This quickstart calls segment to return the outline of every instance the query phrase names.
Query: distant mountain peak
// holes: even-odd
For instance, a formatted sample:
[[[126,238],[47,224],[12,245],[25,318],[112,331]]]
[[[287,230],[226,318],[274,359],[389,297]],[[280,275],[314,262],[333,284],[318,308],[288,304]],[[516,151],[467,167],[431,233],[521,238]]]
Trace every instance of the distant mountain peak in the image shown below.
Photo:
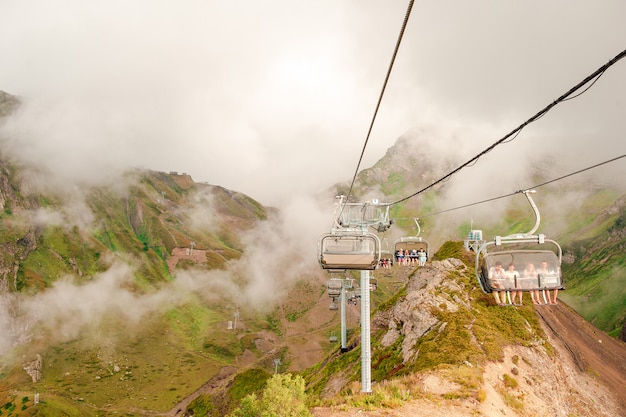
[[[16,109],[19,104],[19,100],[16,97],[1,90],[0,91],[0,118],[5,117],[12,113]]]

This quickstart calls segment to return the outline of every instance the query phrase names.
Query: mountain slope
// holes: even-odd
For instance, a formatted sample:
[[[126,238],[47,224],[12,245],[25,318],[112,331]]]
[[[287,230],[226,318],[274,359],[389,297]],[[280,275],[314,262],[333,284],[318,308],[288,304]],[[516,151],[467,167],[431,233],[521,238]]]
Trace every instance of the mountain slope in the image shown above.
[[[492,298],[481,293],[472,276],[473,260],[458,242],[445,244],[428,267],[376,271],[380,289],[372,294],[375,387],[390,387],[388,391],[370,396],[359,395],[358,305],[348,310],[350,351],[342,355],[328,337],[339,333],[338,312],[329,310],[325,274],[318,270],[287,270],[315,251],[280,251],[277,255],[288,262],[266,264],[268,246],[281,247],[282,235],[275,241],[259,239],[266,247],[253,254],[249,243],[281,223],[278,212],[240,193],[207,184],[196,184],[189,175],[138,170],[127,172],[119,186],[88,187],[71,194],[23,187],[24,167],[0,157],[0,329],[4,337],[0,341],[0,396],[9,415],[180,415],[185,408],[221,417],[246,395],[260,389],[271,372],[300,372],[307,377],[310,396],[320,404],[349,403],[366,408],[411,406],[410,400],[427,400],[418,404],[426,410],[436,409],[433,403],[445,403],[448,410],[466,409],[489,416],[496,412],[541,414],[537,407],[580,415],[610,415],[618,409],[613,395],[592,379],[596,369],[579,372],[529,305],[514,310],[494,307]],[[406,136],[374,167],[361,172],[356,194],[364,198],[373,194],[398,196],[438,177],[456,162],[432,159],[426,146],[418,156],[405,151],[413,142]],[[563,235],[569,240],[597,238],[592,247],[602,254],[603,230],[620,233],[624,226],[613,213],[602,219],[591,211],[575,219]],[[414,219],[423,210],[437,207],[441,189],[416,203],[411,201],[393,208],[396,223],[389,233],[413,235]],[[249,295],[259,295],[267,287],[253,280],[262,272],[272,277],[273,303],[263,310],[247,304]],[[525,228],[533,219],[519,218],[520,208],[513,207],[492,231],[502,225]],[[593,210],[601,210],[614,203],[619,193],[592,200]],[[450,236],[436,231],[434,222],[427,224],[438,245]],[[573,263],[586,260],[588,253],[566,252]],[[15,101],[3,108],[0,96],[0,113],[9,114]],[[286,282],[286,275],[299,277],[295,282]],[[469,225],[463,220],[457,231]],[[610,262],[619,257],[611,252]]]
[[[622,255],[626,249],[626,198],[622,197],[613,204],[596,214],[593,222],[587,227],[588,231],[584,238],[576,240],[566,246],[571,259],[562,267],[567,280],[567,290],[562,297],[585,318],[614,337],[618,338],[626,324],[626,261]]]
[[[84,204],[72,205],[57,194],[22,194],[19,180],[19,169],[3,161],[0,176],[0,230],[0,325],[3,333],[0,367],[0,395],[9,405],[28,398],[13,415],[30,415],[37,410],[48,415],[59,412],[80,416],[117,412],[124,413],[131,409],[163,412],[217,374],[250,346],[251,339],[239,339],[226,325],[236,307],[229,291],[217,296],[213,287],[226,284],[221,271],[243,254],[242,234],[267,219],[273,212],[247,196],[218,187],[196,183],[187,175],[140,171],[127,173],[127,189],[100,187],[84,191]],[[241,313],[249,331],[268,327],[265,316],[255,316],[243,309]],[[88,227],[78,221],[88,213],[91,220]],[[40,402],[37,408],[32,407],[36,391]],[[176,253],[177,263],[168,263]]]
[[[446,241],[461,239],[472,229],[482,229],[484,238],[490,240],[496,236],[531,231],[536,219],[526,200],[521,195],[510,198],[496,208],[495,201],[458,210],[446,211],[485,199],[496,196],[490,189],[501,185],[499,176],[493,177],[486,183],[465,170],[450,181],[445,181],[414,198],[403,200],[409,195],[430,185],[459,166],[463,161],[454,149],[440,150],[437,142],[441,139],[433,128],[422,128],[404,135],[372,167],[359,171],[353,192],[354,200],[376,198],[385,202],[404,200],[391,206],[391,216],[396,222],[386,235],[389,241],[416,233],[414,219],[419,218],[422,236],[435,247]],[[564,299],[584,317],[615,338],[626,325],[626,268],[622,254],[626,244],[626,233],[624,184],[590,171],[537,189],[535,200],[541,216],[538,232],[560,243],[564,253],[564,279],[567,290],[563,294]],[[529,162],[523,176],[508,179],[511,183],[507,193],[518,187],[531,184],[543,184],[573,169],[547,158]],[[347,185],[336,185],[337,193],[347,193]],[[445,138],[462,148],[457,137]]]
[[[482,296],[470,277],[472,272],[455,259],[446,259],[416,270],[398,299],[392,304],[379,306],[374,316],[372,374],[374,380],[373,393],[369,395],[359,394],[359,348],[347,356],[336,353],[321,365],[308,372],[312,392],[319,392],[325,403],[337,404],[333,406],[320,406],[313,409],[314,416],[384,415],[395,416],[500,415],[596,415],[621,416],[626,410],[626,396],[622,388],[626,382],[626,344],[607,336],[565,305],[534,307],[526,300],[526,305],[519,307],[497,307],[490,298]]]

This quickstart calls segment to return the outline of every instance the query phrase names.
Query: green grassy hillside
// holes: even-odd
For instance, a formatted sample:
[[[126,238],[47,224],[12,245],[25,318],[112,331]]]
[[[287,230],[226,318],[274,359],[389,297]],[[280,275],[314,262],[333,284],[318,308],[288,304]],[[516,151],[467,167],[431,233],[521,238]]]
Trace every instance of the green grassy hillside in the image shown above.
[[[174,274],[167,262],[175,248],[188,248],[193,241],[195,251],[207,252],[205,261],[182,260],[176,268],[210,271],[224,269],[229,261],[239,259],[242,253],[241,233],[268,218],[268,210],[249,197],[219,187],[194,183],[189,176],[141,171],[127,173],[129,187],[123,191],[104,187],[85,191],[85,203],[95,220],[90,230],[53,221],[47,224],[26,221],[36,212],[63,213],[65,202],[55,195],[25,196],[21,194],[14,167],[4,163],[0,178],[3,210],[0,216],[0,280],[3,306],[15,305],[6,311],[19,321],[22,313],[18,302],[20,294],[35,297],[56,286],[60,278],[70,276],[74,286],[88,290],[117,262],[132,264],[132,277],[119,282],[120,290],[111,294],[128,298],[128,312],[119,304],[103,301],[103,305],[118,305],[104,315],[83,318],[92,322],[89,326],[72,328],[71,322],[57,324],[61,332],[77,332],[69,338],[51,329],[52,322],[24,328],[23,340],[0,356],[0,415],[51,415],[90,416],[116,414],[166,412],[175,404],[192,393],[246,350],[260,356],[251,339],[226,328],[236,306],[219,298],[211,303],[191,293],[181,300],[153,305],[134,320],[130,312],[152,297],[163,297],[163,291],[173,280]],[[247,332],[272,328],[266,316],[241,309],[241,320],[245,320]],[[35,384],[22,368],[23,364],[35,358],[38,353],[43,359],[42,379]],[[68,300],[65,316],[73,312],[80,315],[82,300]],[[33,405],[36,393],[40,404]]]
[[[626,258],[624,254],[626,250],[626,214],[622,208],[621,212],[608,216],[607,220],[602,221],[603,226],[595,232],[595,236],[575,241],[567,246],[568,252],[571,256],[571,263],[564,264],[563,272],[566,279],[567,290],[562,294],[562,298],[588,320],[614,337],[618,337],[626,321]]]
[[[403,357],[403,337],[398,338],[393,344],[385,346],[382,341],[389,328],[372,325],[372,382],[379,388],[373,396],[365,398],[359,394],[357,388],[361,377],[359,337],[358,331],[347,345],[356,347],[345,354],[336,349],[327,359],[303,373],[311,396],[317,400],[318,404],[329,405],[339,400],[355,406],[371,407],[392,406],[394,401],[401,402],[403,397],[402,380],[422,371],[431,370],[442,370],[454,381],[463,387],[464,396],[479,399],[482,394],[479,389],[480,379],[476,370],[489,361],[498,361],[502,359],[504,347],[510,345],[530,346],[542,343],[549,352],[552,348],[544,342],[544,335],[532,306],[527,304],[519,308],[497,308],[491,296],[482,293],[473,274],[473,256],[464,250],[462,242],[446,242],[434,256],[433,261],[447,259],[451,257],[463,260],[467,268],[450,268],[445,279],[449,284],[438,286],[430,295],[445,300],[456,300],[459,306],[464,304],[461,300],[468,300],[469,306],[450,311],[445,304],[434,305],[427,301],[421,306],[435,316],[438,324],[417,340],[414,348],[417,354],[408,361]],[[385,302],[377,303],[372,322],[376,323],[378,316],[386,316],[392,308],[407,298],[406,286]],[[326,393],[330,385],[336,384],[338,380],[342,380],[341,400]],[[415,269],[412,274],[425,273],[420,269]]]
[[[543,233],[561,244],[564,255],[563,271],[566,290],[561,295],[579,314],[613,337],[618,337],[626,321],[626,277],[623,254],[626,243],[626,223],[624,216],[626,202],[623,192],[613,187],[598,185],[582,177],[539,189],[535,201],[542,217],[537,233]],[[404,140],[400,140],[372,167],[359,173],[355,195],[382,194],[385,201],[395,201],[439,178],[443,168],[434,165],[428,158],[398,152]],[[441,196],[446,192],[445,184],[419,196],[391,206],[391,217],[395,219],[394,229],[402,229],[407,236],[415,234],[414,218],[419,218],[424,238],[438,244],[446,240],[463,238],[471,230],[470,222],[464,219],[467,211],[454,212],[456,229],[452,233],[450,228],[437,223],[437,218],[429,215],[451,207],[440,207]],[[511,198],[506,210],[499,216],[482,222],[477,228],[482,229],[484,238],[490,240],[497,235],[507,235],[531,230],[535,223],[535,217],[525,198],[520,195]],[[541,183],[547,179],[539,169],[532,180]]]

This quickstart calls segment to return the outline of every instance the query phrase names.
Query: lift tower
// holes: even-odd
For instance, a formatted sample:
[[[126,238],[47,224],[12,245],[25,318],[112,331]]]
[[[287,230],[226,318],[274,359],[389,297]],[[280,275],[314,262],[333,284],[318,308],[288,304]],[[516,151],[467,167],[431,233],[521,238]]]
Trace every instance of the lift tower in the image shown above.
[[[360,270],[361,306],[361,366],[362,392],[371,394],[371,350],[370,327],[370,271],[378,267],[381,256],[381,244],[377,235],[368,231],[370,227],[379,232],[384,232],[392,225],[389,216],[389,205],[375,200],[365,203],[348,203],[346,196],[336,196],[336,207],[331,232],[320,239],[318,247],[319,263],[322,268],[329,271]]]

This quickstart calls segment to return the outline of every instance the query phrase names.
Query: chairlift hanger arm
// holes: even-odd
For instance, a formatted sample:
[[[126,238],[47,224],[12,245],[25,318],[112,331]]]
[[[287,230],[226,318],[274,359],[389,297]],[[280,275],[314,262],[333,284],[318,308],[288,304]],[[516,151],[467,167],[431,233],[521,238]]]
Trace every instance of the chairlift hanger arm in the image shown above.
[[[535,233],[539,226],[540,222],[540,215],[539,210],[534,201],[530,195],[536,193],[535,189],[531,189],[527,190],[521,191],[523,192],[528,200],[530,205],[534,212],[536,217],[536,221],[534,227],[526,234],[531,235]]]
[[[416,236],[419,236],[421,232],[421,229],[419,223],[419,218],[414,218],[415,223],[417,228],[417,232]]]

